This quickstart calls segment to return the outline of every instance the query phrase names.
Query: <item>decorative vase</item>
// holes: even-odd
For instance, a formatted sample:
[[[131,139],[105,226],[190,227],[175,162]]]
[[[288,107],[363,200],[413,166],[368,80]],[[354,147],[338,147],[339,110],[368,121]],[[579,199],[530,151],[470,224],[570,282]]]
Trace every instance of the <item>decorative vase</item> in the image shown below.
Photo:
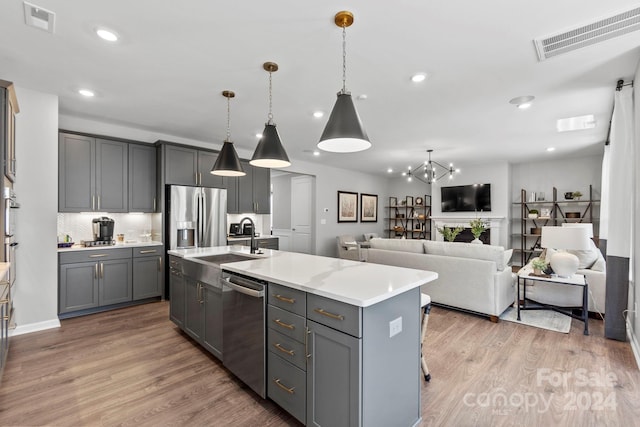
[[[475,238],[475,239],[471,241],[471,243],[476,244],[483,244],[483,243],[479,238]]]
[[[534,268],[533,271],[534,274],[537,275],[542,275],[542,270],[540,269]]]

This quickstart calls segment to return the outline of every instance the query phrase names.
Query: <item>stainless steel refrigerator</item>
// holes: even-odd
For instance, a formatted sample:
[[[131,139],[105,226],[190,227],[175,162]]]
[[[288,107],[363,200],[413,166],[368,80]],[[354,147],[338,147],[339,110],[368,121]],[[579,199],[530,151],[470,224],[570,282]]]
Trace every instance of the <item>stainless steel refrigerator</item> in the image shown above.
[[[169,187],[168,214],[169,219],[168,228],[170,249],[199,247],[222,246],[227,244],[226,236],[227,190],[223,189],[202,187],[178,186],[173,185]]]

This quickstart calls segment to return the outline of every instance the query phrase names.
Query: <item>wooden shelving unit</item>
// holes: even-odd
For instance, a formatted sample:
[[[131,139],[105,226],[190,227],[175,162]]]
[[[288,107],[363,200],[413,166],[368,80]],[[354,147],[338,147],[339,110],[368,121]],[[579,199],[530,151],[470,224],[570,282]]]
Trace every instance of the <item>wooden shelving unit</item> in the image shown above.
[[[577,222],[594,223],[594,205],[601,201],[593,199],[593,189],[590,184],[587,198],[579,200],[559,200],[557,188],[553,188],[553,199],[548,201],[527,201],[527,191],[522,188],[519,202],[513,202],[513,206],[519,211],[514,217],[514,222],[519,219],[521,232],[512,234],[512,246],[514,250],[514,263],[517,259],[522,267],[541,252],[541,235],[533,232],[533,229],[540,229],[544,226],[557,226],[565,222]],[[532,209],[540,211],[548,208],[550,216],[530,218],[529,214]],[[597,229],[597,224],[594,224],[594,235]],[[597,242],[597,236],[593,237]]]
[[[388,238],[424,239],[431,240],[431,195],[425,195],[423,196],[405,196],[402,200],[395,197],[390,197],[386,210],[388,216],[384,219],[387,223],[386,233]],[[417,205],[416,201],[418,198],[422,198],[422,203]]]

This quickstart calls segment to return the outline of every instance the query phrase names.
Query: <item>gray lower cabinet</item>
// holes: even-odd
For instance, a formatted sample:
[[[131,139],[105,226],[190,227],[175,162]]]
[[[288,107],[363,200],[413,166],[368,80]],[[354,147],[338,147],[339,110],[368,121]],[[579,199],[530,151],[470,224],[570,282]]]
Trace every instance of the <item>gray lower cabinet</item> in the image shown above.
[[[255,243],[258,248],[279,250],[279,240],[277,237],[261,238],[257,237],[259,238],[255,238]],[[237,245],[250,246],[250,238],[234,238],[232,239],[228,239],[227,242],[228,245]]]
[[[183,274],[183,262],[179,257],[169,256],[170,270],[170,319],[185,332],[215,356],[222,361],[223,355],[222,328],[222,287],[220,283],[205,283]]]
[[[132,250],[128,248],[90,251],[80,251],[59,254],[59,313],[62,314],[125,302],[132,300]]]
[[[161,297],[164,286],[164,278],[162,262],[163,245],[130,248],[112,247],[103,249],[63,252],[59,254],[59,313],[65,317],[102,310],[107,306],[126,303],[132,304],[136,301]]]
[[[184,328],[185,314],[185,281],[182,272],[182,266],[180,257],[171,256],[169,258],[169,276],[170,314],[170,318],[175,324],[181,328]]]
[[[307,340],[306,317],[306,294],[301,291],[270,283],[268,287],[267,308],[267,396],[277,403],[300,421],[304,423],[306,419],[306,407],[307,393],[306,389],[307,349],[306,344]]]
[[[203,289],[204,285],[200,282],[188,277],[184,277],[185,291],[185,314],[184,331],[197,341],[202,341],[202,336],[204,328],[204,293]]]
[[[142,247],[133,249],[133,299],[137,300],[154,297],[162,296],[162,292],[164,287],[164,276],[162,262],[162,247]]]

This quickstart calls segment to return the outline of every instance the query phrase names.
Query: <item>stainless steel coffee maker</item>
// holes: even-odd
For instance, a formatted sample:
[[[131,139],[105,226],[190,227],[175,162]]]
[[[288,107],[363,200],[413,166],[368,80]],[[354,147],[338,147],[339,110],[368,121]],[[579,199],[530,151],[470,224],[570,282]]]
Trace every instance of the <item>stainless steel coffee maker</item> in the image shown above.
[[[114,220],[110,218],[106,217],[101,217],[99,218],[94,218],[92,222],[93,232],[94,236],[94,240],[99,241],[113,241]]]

